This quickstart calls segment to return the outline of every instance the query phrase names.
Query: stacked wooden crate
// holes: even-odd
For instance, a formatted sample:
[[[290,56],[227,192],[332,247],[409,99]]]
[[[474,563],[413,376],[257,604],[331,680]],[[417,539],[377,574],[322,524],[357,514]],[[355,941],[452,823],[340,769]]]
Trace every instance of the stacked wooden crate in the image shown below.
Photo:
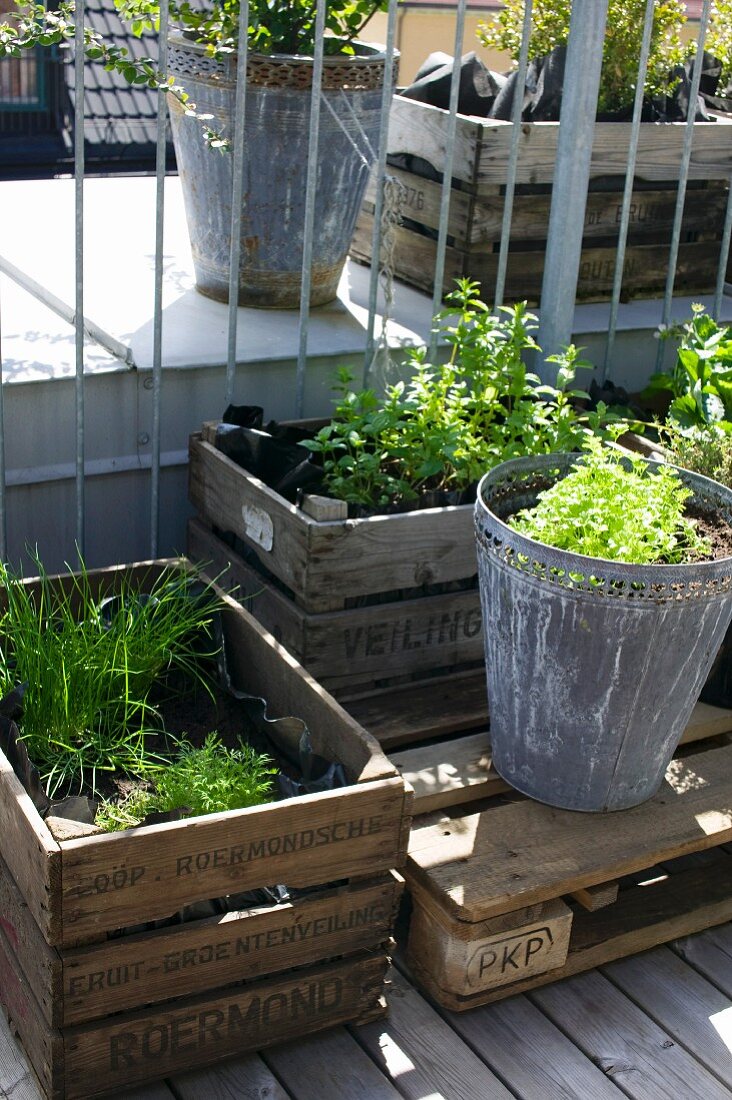
[[[297,715],[308,725],[315,751],[343,765],[349,786],[252,808],[114,833],[55,840],[4,755],[0,754],[0,1002],[21,1040],[49,1100],[73,1100],[126,1089],[139,1083],[348,1021],[362,1022],[384,1013],[384,981],[401,881],[392,871],[405,861],[411,793],[378,746],[239,605],[227,599],[223,617],[232,677],[239,689],[268,699],[270,716]],[[195,903],[226,898],[284,883],[292,893],[287,903],[242,905],[196,918]],[[114,570],[93,577],[101,592],[114,587]],[[157,565],[134,568],[141,580]],[[186,919],[173,923],[168,919],[187,908]]]
[[[448,236],[443,291],[453,290],[456,277],[467,276],[481,283],[485,299],[490,302],[497,272],[512,123],[458,115],[451,185]],[[393,100],[389,133],[390,175],[399,183],[401,197],[391,216],[398,214],[402,224],[389,228],[389,260],[397,277],[420,289],[432,291],[449,112],[397,96]],[[623,279],[623,298],[656,296],[665,290],[672,227],[675,213],[686,123],[644,123],[640,130]],[[732,170],[732,119],[719,115],[714,122],[694,124],[694,134],[675,283],[676,293],[702,293],[714,290],[720,255],[729,180]],[[511,225],[505,301],[540,300],[559,123],[547,122],[521,125],[516,191]],[[631,124],[602,121],[596,125],[577,296],[584,301],[609,300],[612,291]],[[350,253],[355,259],[371,263],[375,183],[373,177],[361,210]]]
[[[200,517],[189,524],[188,553],[193,560],[207,562],[224,587],[237,591],[253,614],[293,653],[318,680],[335,693],[440,671],[483,664],[483,643],[471,504],[349,520],[344,502],[306,496],[301,507],[289,503],[216,449],[214,423],[190,439],[189,496]],[[233,534],[239,543],[222,542],[221,534]]]

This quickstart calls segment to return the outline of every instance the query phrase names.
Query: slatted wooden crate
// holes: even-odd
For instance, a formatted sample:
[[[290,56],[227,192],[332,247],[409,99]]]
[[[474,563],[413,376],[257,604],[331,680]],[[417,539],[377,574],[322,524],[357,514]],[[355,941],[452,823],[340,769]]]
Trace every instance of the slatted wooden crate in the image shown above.
[[[249,610],[331,691],[345,690],[355,683],[373,684],[386,679],[427,674],[436,670],[483,664],[483,644],[471,504],[361,519],[317,519],[302,508],[290,504],[214,448],[215,425],[205,425],[203,434],[190,437],[189,496],[202,522],[190,525],[188,553],[194,561],[212,562],[211,571],[247,598]],[[214,535],[212,529],[233,533],[253,556],[248,561]]]
[[[413,901],[407,957],[414,976],[442,1006],[460,1011],[526,990],[732,918],[732,860],[719,846],[732,841],[732,711],[697,704],[660,794],[643,806],[613,814],[578,814],[545,806],[515,793],[491,767],[484,677],[466,673],[423,684],[355,695],[343,703],[378,739],[414,790],[414,821],[405,876]],[[707,853],[700,866],[668,864],[691,853]]]
[[[100,1095],[183,1068],[200,1065],[348,1020],[361,1021],[382,1013],[388,946],[401,884],[391,871],[405,860],[411,793],[378,746],[237,603],[227,598],[223,617],[232,677],[240,689],[268,699],[270,715],[297,715],[309,726],[315,751],[343,764],[351,786],[244,810],[60,842],[53,838],[4,756],[0,753],[0,1001],[21,1039],[47,1096],[55,1100]],[[301,891],[290,904],[247,909],[130,934],[126,929],[165,920],[185,906],[279,883]],[[92,576],[100,591],[109,591],[120,571],[107,569]],[[134,566],[133,577],[141,581],[160,565]]]
[[[456,278],[466,275],[480,282],[489,301],[496,278],[512,124],[458,115],[443,289],[453,290]],[[448,112],[396,96],[392,106],[389,135],[390,172],[402,186],[400,209],[402,224],[392,231],[395,276],[421,289],[432,291],[441,190],[445,158]],[[623,298],[652,296],[665,290],[670,238],[675,213],[677,185],[685,128],[685,123],[650,123],[641,125],[623,280]],[[732,120],[720,115],[715,123],[696,123],[675,287],[678,293],[703,293],[715,289],[732,158]],[[505,300],[539,302],[559,123],[522,124]],[[596,124],[577,296],[586,301],[609,300],[612,289],[631,124],[603,122]],[[372,178],[357,225],[350,255],[366,263],[371,261],[375,185]]]

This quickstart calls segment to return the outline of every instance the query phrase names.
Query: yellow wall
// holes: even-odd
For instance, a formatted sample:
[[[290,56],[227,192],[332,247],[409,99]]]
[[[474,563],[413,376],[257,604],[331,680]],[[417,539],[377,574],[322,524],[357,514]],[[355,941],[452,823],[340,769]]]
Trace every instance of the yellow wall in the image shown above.
[[[452,56],[454,52],[455,20],[455,10],[401,8],[398,12],[397,20],[396,47],[400,52],[399,85],[404,86],[411,83],[419,67],[431,53],[440,51]],[[486,19],[487,14],[467,13],[462,53],[475,52],[489,68],[499,72],[507,71],[511,66],[511,60],[507,55],[484,49],[476,36],[477,25]],[[388,17],[383,13],[377,13],[369,23],[363,34],[364,41],[385,43]]]

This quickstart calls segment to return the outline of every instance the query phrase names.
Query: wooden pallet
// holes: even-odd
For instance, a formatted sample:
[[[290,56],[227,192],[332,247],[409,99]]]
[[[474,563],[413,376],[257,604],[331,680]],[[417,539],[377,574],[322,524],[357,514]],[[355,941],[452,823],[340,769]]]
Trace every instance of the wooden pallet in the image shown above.
[[[483,283],[487,297],[496,279],[512,123],[457,116],[443,291],[454,289],[454,279],[465,275]],[[422,289],[432,292],[449,112],[397,96],[392,104],[389,133],[390,174],[401,184],[400,223],[392,232],[390,259],[397,277]],[[678,188],[677,181],[686,124],[642,124],[640,131],[623,279],[623,297],[649,297],[664,290]],[[677,292],[700,293],[713,288],[720,253],[732,144],[732,123],[722,115],[714,123],[695,123],[688,199],[685,206],[677,268]],[[540,300],[558,132],[557,122],[522,124],[505,291],[505,300]],[[595,128],[577,296],[586,301],[609,300],[613,285],[629,135],[628,124],[601,121]],[[375,181],[371,180],[356,227],[350,255],[364,262],[371,263]]]
[[[613,814],[583,814],[551,808],[517,794],[491,767],[487,713],[482,676],[466,675],[353,697],[344,704],[378,739],[415,791],[415,815],[405,876],[413,901],[407,957],[416,979],[443,1006],[459,1011],[541,985],[732,918],[732,861],[719,847],[732,839],[732,711],[697,704],[660,794],[640,807]],[[670,876],[664,867],[677,857],[706,852],[707,858]],[[715,849],[712,869],[706,850]]]

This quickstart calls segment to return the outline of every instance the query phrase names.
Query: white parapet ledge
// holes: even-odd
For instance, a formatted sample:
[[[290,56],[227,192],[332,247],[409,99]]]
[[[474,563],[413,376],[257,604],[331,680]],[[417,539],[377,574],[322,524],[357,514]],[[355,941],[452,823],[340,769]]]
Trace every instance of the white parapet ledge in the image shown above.
[[[72,377],[75,371],[74,329],[74,180],[66,179],[0,182],[4,226],[0,240],[1,347],[4,379],[13,383]],[[84,309],[87,340],[84,371],[91,374],[135,368],[144,372],[152,368],[155,213],[155,180],[150,177],[87,178],[84,185]],[[227,355],[228,308],[196,293],[179,180],[172,176],[165,182],[165,213],[162,362],[164,369],[222,367]],[[348,261],[335,302],[311,311],[307,357],[319,360],[361,355],[365,346],[370,268]],[[291,363],[298,357],[299,311],[239,308],[236,363],[243,367],[276,362]],[[387,337],[390,349],[408,348],[427,340],[431,325],[431,297],[397,282]],[[655,300],[624,303],[619,311],[618,332],[653,333],[662,319],[662,302]],[[575,339],[602,338],[608,326],[609,304],[577,305],[574,321]],[[689,316],[692,297],[674,299],[673,318]],[[732,321],[732,297],[723,302],[722,319]],[[381,332],[381,317],[377,315],[376,332]]]

